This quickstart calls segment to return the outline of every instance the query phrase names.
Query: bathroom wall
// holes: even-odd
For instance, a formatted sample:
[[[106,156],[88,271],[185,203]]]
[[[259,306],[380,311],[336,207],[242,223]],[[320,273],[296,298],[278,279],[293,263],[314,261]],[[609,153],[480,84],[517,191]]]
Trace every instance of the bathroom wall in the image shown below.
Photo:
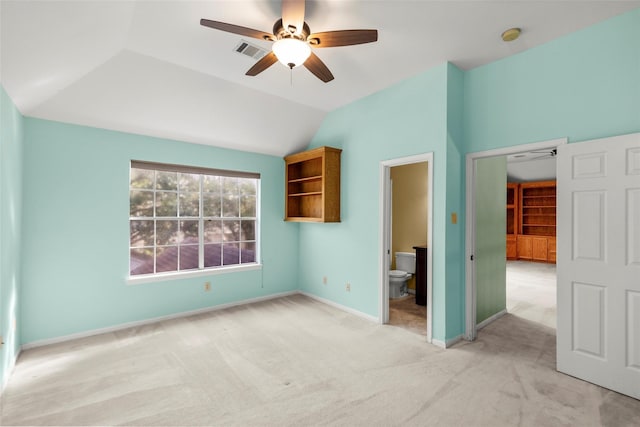
[[[427,227],[428,219],[427,215],[428,199],[428,162],[422,162],[413,164],[398,166],[391,168],[392,190],[392,254],[399,252],[415,252],[414,246],[427,244]],[[407,284],[410,289],[415,289],[415,277],[412,277]],[[396,269],[395,257],[392,257],[392,269]]]

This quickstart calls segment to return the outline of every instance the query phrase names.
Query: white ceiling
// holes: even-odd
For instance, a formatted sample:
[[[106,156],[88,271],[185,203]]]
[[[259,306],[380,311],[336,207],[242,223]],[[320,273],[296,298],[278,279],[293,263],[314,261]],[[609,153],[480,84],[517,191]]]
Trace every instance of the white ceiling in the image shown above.
[[[639,7],[640,1],[519,1],[357,1],[335,0],[307,1],[306,20],[313,32],[343,29],[373,28],[379,30],[379,41],[373,44],[314,50],[336,76],[334,81],[324,84],[302,67],[291,72],[278,63],[255,78],[243,75],[256,61],[232,51],[242,37],[199,26],[200,18],[222,21],[269,32],[280,15],[280,1],[255,0],[211,1],[1,1],[1,46],[0,81],[23,115],[281,156],[306,148],[326,113],[449,60],[465,70],[503,58]],[[501,42],[500,33],[513,25],[524,29],[520,39],[511,43]],[[254,44],[269,49],[269,42],[247,39]]]

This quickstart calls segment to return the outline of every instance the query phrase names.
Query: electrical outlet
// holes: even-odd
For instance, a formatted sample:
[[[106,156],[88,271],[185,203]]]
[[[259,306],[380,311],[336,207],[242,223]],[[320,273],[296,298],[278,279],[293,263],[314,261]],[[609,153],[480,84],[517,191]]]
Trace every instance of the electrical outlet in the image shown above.
[[[209,292],[211,289],[211,282],[208,281],[204,283],[204,288],[205,292]]]
[[[350,292],[351,288],[350,282],[349,284],[347,281],[346,286],[346,291],[349,292]]]
[[[322,282],[325,286],[327,283],[327,277],[325,276],[323,276]]]

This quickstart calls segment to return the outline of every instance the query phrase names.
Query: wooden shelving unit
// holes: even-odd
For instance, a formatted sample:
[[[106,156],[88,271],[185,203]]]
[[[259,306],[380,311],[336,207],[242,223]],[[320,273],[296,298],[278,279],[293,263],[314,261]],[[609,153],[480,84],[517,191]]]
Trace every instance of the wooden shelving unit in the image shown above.
[[[507,183],[506,196],[506,259],[513,260],[517,259],[517,242],[518,220],[518,184],[514,183]]]
[[[539,182],[523,183],[519,184],[519,218],[517,242],[517,258],[548,262],[556,262],[556,181],[543,181]]]
[[[285,221],[310,222],[340,222],[340,158],[342,150],[330,147],[320,147],[315,149],[295,154],[285,157]]]

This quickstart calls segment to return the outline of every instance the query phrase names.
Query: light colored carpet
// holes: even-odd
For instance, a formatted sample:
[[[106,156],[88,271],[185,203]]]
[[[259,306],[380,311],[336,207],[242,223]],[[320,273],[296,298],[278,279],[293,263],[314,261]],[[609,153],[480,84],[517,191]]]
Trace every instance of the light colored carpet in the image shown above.
[[[303,296],[298,295],[122,331],[24,351],[2,397],[0,412],[2,425],[298,425],[334,425],[551,426],[640,425],[640,402],[556,372],[554,330],[509,314],[483,329],[480,338],[474,343],[463,342],[446,351],[424,342],[424,337],[393,326],[378,325]]]
[[[507,287],[507,311],[515,316],[541,324],[556,329],[556,310],[556,265],[552,264],[522,261],[508,261],[506,273]]]

